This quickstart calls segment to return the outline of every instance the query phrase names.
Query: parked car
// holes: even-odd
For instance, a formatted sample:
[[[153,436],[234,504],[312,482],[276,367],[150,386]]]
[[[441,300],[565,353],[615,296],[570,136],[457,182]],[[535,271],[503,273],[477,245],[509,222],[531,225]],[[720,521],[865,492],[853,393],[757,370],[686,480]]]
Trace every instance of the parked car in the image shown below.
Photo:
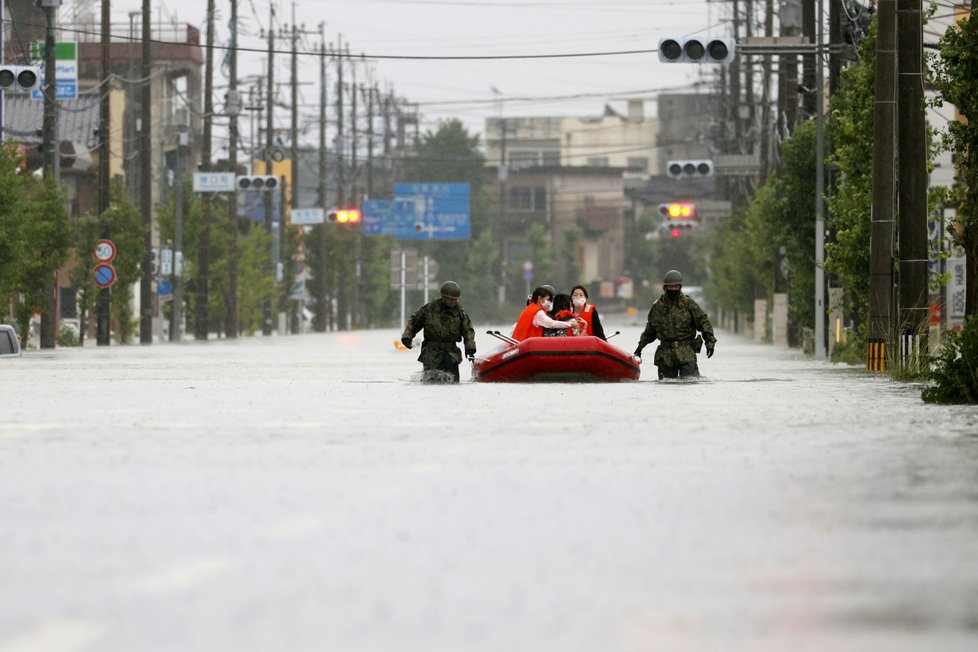
[[[21,347],[14,327],[10,325],[0,324],[0,358],[13,357],[21,357]]]

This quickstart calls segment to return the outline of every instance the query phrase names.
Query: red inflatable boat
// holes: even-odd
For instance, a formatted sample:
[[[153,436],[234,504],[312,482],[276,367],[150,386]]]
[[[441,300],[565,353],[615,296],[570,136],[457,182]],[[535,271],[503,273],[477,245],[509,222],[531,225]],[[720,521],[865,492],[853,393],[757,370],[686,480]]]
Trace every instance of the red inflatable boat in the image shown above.
[[[640,373],[639,360],[632,355],[599,338],[590,336],[571,337],[532,337],[520,342],[507,341],[503,348],[485,357],[477,357],[473,367],[476,380],[482,382],[614,382],[638,380]],[[497,332],[489,332],[500,339],[509,340]]]

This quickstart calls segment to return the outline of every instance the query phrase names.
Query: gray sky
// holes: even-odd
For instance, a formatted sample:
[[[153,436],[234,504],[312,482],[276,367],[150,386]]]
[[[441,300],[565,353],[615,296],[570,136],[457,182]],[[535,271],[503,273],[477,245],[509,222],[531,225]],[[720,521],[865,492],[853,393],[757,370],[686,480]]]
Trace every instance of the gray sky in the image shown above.
[[[562,115],[599,116],[606,102],[630,95],[649,95],[656,89],[687,87],[699,78],[699,66],[660,63],[655,52],[611,56],[500,60],[473,59],[452,61],[385,58],[422,56],[479,57],[506,55],[556,55],[657,49],[659,37],[695,34],[726,35],[730,28],[722,3],[699,0],[351,0],[329,1],[295,0],[295,22],[309,31],[299,49],[319,49],[319,24],[325,22],[326,43],[336,44],[340,34],[353,55],[365,54],[371,63],[358,71],[358,82],[372,81],[421,106],[425,128],[434,127],[439,119],[458,116],[475,132],[481,132],[485,116]],[[267,46],[259,31],[268,24],[269,0],[238,0],[242,23],[240,46],[262,50]],[[206,0],[152,0],[153,13],[204,26]],[[303,111],[314,115],[319,95],[317,58],[300,57],[300,71]],[[113,0],[113,23],[128,24],[128,12],[141,10],[142,0]],[[242,75],[264,70],[264,53],[243,53],[238,66]],[[226,42],[230,1],[217,0],[219,43]],[[278,28],[292,26],[293,2],[276,2]],[[85,0],[66,0],[61,14],[66,21]],[[280,56],[277,77],[286,80],[289,70],[287,57]],[[287,50],[289,42],[280,40],[276,46]],[[624,111],[624,101],[611,104]],[[226,83],[218,73],[216,83]]]

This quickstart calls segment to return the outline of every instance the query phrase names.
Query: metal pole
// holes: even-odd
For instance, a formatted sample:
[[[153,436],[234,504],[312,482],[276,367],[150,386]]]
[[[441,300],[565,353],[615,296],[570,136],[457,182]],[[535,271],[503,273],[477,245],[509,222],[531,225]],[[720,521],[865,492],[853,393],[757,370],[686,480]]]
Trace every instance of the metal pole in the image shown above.
[[[44,177],[46,181],[53,179],[55,184],[59,183],[58,159],[60,151],[57,135],[56,62],[55,17],[57,6],[45,5],[43,8],[46,19],[46,31],[44,56],[45,68],[43,91],[43,104]],[[41,313],[40,336],[40,349],[56,348],[56,331],[57,287],[49,285],[45,293],[45,306]]]
[[[815,191],[815,241],[816,245],[815,272],[815,357],[824,359],[827,355],[826,329],[825,280],[824,266],[825,250],[824,183],[824,79],[822,56],[822,48],[824,40],[823,25],[823,0],[817,0],[817,14],[815,69],[816,98],[817,104],[815,108],[816,122],[816,168]]]
[[[273,144],[275,87],[274,86],[274,43],[275,5],[271,2],[268,32],[267,75],[267,102],[265,144],[264,158],[266,175],[272,175],[272,154]],[[272,240],[271,265],[271,271],[273,278],[277,278],[277,270],[273,223],[273,215],[274,193],[267,190],[264,194],[264,206],[265,210],[264,223],[266,232]],[[273,314],[274,306],[272,298],[266,298],[263,302],[263,308],[262,331],[264,336],[271,336],[273,329]]]
[[[198,264],[195,282],[197,291],[194,315],[194,337],[198,340],[208,340],[210,328],[209,305],[209,267],[211,251],[211,226],[213,219],[213,194],[203,193],[201,223],[198,239]],[[209,172],[212,166],[212,138],[214,109],[213,104],[214,24],[215,0],[207,0],[206,57],[204,93],[204,113],[203,138],[200,171]]]
[[[143,272],[140,282],[140,343],[151,344],[153,337],[153,298],[151,269],[152,243],[152,103],[151,75],[152,71],[151,48],[151,13],[150,0],[142,0],[142,15],[141,82],[142,86],[141,101],[141,119],[139,129],[140,193],[140,207],[143,229],[143,247],[142,266]]]
[[[170,341],[181,341],[182,337],[181,291],[182,265],[183,209],[185,148],[188,143],[188,135],[185,126],[180,126],[177,143],[175,179],[176,186],[173,267],[172,281],[173,293],[173,303],[171,315]]]
[[[400,281],[400,296],[401,318],[400,322],[402,326],[406,323],[406,250],[401,250]]]
[[[424,302],[426,305],[429,301],[429,256],[425,255],[423,260],[424,286]]]
[[[226,337],[237,338],[239,329],[238,320],[238,196],[236,192],[231,195],[228,203],[229,233],[228,271],[229,279],[226,324]],[[228,102],[231,106],[228,111],[229,115],[229,165],[231,173],[237,175],[238,161],[238,145],[239,131],[238,118],[241,108],[241,102],[237,88],[237,0],[231,0],[230,59]]]
[[[101,19],[101,80],[105,85],[101,90],[99,125],[98,131],[100,140],[99,155],[99,218],[101,222],[101,238],[107,239],[111,237],[110,227],[105,218],[105,212],[109,209],[110,197],[110,169],[109,162],[110,152],[109,131],[110,117],[109,86],[108,82],[111,72],[110,48],[111,40],[111,23],[110,0],[103,0]],[[109,345],[111,340],[110,336],[111,324],[111,288],[103,288],[99,290],[97,301],[97,345]]]

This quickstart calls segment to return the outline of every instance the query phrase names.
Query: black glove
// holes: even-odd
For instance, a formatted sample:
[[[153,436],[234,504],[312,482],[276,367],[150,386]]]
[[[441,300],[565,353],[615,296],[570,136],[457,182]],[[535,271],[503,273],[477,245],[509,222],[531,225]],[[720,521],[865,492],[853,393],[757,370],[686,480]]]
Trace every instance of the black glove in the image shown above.
[[[707,358],[711,358],[714,353],[715,347],[715,345],[711,346],[707,346],[706,351],[706,356]]]
[[[633,355],[636,357],[641,357],[642,349],[640,348],[638,349],[636,349]]]
[[[470,362],[474,362],[476,352],[473,348],[472,350],[466,350],[465,354],[468,361]]]
[[[413,348],[413,342],[412,338],[406,337],[406,336],[401,338],[402,343],[406,348],[411,349]]]

